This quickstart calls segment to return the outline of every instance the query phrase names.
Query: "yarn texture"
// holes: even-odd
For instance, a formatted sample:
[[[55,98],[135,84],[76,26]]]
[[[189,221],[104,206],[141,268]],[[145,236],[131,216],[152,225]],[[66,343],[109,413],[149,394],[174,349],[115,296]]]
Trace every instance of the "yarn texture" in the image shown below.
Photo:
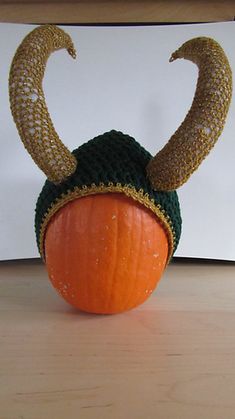
[[[146,176],[146,166],[153,156],[131,137],[120,132],[112,130],[89,141],[72,152],[77,161],[77,169],[70,177],[63,182],[57,185],[47,180],[39,196],[36,207],[35,226],[38,247],[42,257],[44,252],[43,245],[46,228],[52,216],[63,206],[68,202],[91,194],[119,192],[124,193],[142,204],[155,213],[157,219],[162,225],[166,232],[168,238],[170,251],[169,260],[177,248],[181,233],[181,218],[177,192],[155,192]]]
[[[149,164],[147,168],[147,172],[154,189],[157,190],[175,190],[185,183],[191,175],[199,166],[214,146],[222,132],[224,127],[232,95],[232,72],[227,58],[221,46],[214,39],[203,37],[198,37],[190,40],[183,44],[177,51],[172,54],[171,61],[181,58],[187,59],[195,63],[199,69],[199,73],[196,91],[192,105],[185,119],[166,145],[154,158]]]
[[[42,83],[47,61],[52,52],[66,47],[69,54],[75,59],[76,53],[71,38],[61,29],[53,25],[45,25],[35,29],[26,36],[17,50],[11,66],[9,80],[9,86],[11,110],[20,136],[24,145],[36,163],[51,181],[58,183],[75,171],[77,162],[75,158],[62,142],[55,130],[48,111],[45,100]]]

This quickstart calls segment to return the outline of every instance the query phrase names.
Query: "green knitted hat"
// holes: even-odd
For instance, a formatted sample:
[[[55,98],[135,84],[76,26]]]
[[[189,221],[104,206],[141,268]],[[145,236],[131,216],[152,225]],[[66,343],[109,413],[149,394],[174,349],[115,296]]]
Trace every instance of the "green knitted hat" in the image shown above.
[[[153,190],[149,181],[146,176],[146,167],[152,156],[131,137],[114,130],[97,137],[84,144],[72,152],[78,162],[76,171],[66,180],[58,185],[47,180],[38,199],[36,207],[35,227],[39,251],[43,257],[43,245],[46,228],[52,216],[63,206],[67,203],[75,199],[92,194],[117,192],[122,193],[132,198],[151,210],[156,216],[157,220],[161,223],[167,234],[171,257],[175,250],[179,242],[181,231],[181,219],[178,198],[176,192],[157,192]]]

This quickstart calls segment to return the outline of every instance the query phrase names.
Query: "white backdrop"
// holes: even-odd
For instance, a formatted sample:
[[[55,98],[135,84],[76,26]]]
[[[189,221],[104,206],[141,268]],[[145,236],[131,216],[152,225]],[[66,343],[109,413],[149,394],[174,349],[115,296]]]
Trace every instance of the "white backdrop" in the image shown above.
[[[210,36],[217,40],[225,50],[235,74],[235,23],[225,23],[165,26],[119,27],[63,27],[72,37],[78,52],[78,59],[74,62],[65,51],[56,52],[49,58],[44,83],[44,89],[52,119],[61,138],[71,150],[95,136],[111,129],[117,129],[134,137],[152,153],[156,153],[167,141],[185,117],[193,98],[198,74],[196,66],[190,62],[181,59],[169,65],[169,57],[184,41],[196,36]],[[10,64],[16,49],[22,39],[34,26],[13,24],[0,24],[0,142],[1,146],[0,219],[0,260],[38,257],[34,233],[34,207],[45,178],[26,152],[19,138],[9,110],[8,91],[8,75]],[[233,98],[225,129],[217,145],[199,169],[179,191],[183,221],[183,230],[180,244],[177,251],[177,256],[235,260],[235,138],[235,107]]]

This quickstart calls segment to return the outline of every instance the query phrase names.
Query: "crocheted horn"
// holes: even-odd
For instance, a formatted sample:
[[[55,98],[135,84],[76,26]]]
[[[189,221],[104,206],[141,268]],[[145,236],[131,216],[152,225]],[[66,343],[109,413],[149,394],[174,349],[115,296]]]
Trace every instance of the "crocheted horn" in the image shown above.
[[[75,171],[77,163],[76,159],[64,145],[55,130],[47,108],[42,87],[42,81],[47,61],[52,52],[66,47],[69,54],[74,58],[77,56],[70,36],[58,27],[51,25],[45,25],[37,28],[27,35],[17,50],[10,69],[9,84],[10,101],[12,114],[20,136],[26,148],[36,163],[51,181],[55,183],[60,183]]]
[[[170,191],[175,190],[188,180],[190,176],[198,167],[203,160],[208,154],[222,132],[229,107],[232,93],[232,72],[226,56],[220,45],[212,39],[203,37],[199,37],[191,40],[182,45],[177,51],[172,54],[170,61],[173,61],[178,58],[184,58],[192,61],[199,67],[199,75],[194,99],[191,107],[184,121],[165,146],[149,163],[147,167],[147,173],[152,185],[155,190]]]

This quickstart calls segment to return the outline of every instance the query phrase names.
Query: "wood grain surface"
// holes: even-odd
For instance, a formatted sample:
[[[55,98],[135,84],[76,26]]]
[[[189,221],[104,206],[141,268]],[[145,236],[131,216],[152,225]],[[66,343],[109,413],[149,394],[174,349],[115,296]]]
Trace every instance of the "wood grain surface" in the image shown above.
[[[234,0],[174,0],[93,0],[61,1],[51,0],[52,1],[43,0],[39,1],[27,0],[22,1],[0,0],[0,22],[7,22],[30,23],[115,23],[120,22],[124,23],[147,22],[199,22],[230,21],[234,19],[235,13],[235,4]]]
[[[234,393],[235,386],[235,265],[175,263],[169,266],[157,290],[147,302],[139,308],[121,315],[99,316],[80,313],[69,307],[52,289],[43,266],[39,262],[18,263],[0,263],[0,419],[76,419],[145,419],[234,419],[235,405]]]

